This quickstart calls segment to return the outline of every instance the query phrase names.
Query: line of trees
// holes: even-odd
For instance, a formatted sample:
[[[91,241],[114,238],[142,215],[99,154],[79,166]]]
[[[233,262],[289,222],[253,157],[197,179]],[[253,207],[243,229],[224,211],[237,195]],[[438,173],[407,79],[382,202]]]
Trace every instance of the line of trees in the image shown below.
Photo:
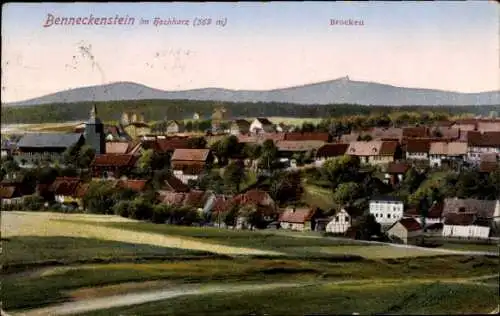
[[[387,107],[381,106],[367,106],[352,104],[310,105],[304,105],[281,103],[245,102],[239,103],[206,101],[184,100],[131,100],[127,101],[88,102],[66,103],[59,103],[20,107],[1,107],[1,124],[14,123],[32,123],[61,122],[87,119],[92,105],[97,103],[100,118],[107,121],[119,120],[122,112],[129,110],[138,110],[144,113],[147,120],[155,120],[160,117],[167,117],[173,120],[181,120],[192,117],[193,113],[197,112],[203,117],[210,117],[215,107],[224,106],[234,117],[279,116],[309,118],[330,117],[339,117],[358,114],[367,115],[375,113],[414,112],[433,112],[463,114],[468,113],[479,115],[487,115],[493,111],[498,111],[500,106],[423,106]]]

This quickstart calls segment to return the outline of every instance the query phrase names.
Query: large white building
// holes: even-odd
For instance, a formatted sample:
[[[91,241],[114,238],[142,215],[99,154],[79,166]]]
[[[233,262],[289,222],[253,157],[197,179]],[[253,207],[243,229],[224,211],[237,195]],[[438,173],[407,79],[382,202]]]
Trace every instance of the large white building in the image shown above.
[[[403,218],[404,204],[400,199],[394,197],[386,196],[374,198],[369,202],[369,211],[375,218],[377,222],[384,226],[391,225],[396,222]]]

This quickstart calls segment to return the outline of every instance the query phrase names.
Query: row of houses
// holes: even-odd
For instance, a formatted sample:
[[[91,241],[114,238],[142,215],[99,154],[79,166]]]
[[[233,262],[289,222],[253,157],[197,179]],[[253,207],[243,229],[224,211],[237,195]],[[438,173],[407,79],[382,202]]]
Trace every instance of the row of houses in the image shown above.
[[[424,231],[434,237],[469,239],[488,239],[492,234],[500,229],[500,200],[484,200],[449,198],[440,203],[433,204],[424,219],[415,209],[404,210],[404,205],[402,201],[391,197],[380,197],[370,200],[369,211],[389,237],[396,237],[405,243],[410,242],[413,237],[421,236]],[[316,218],[316,209],[302,208],[286,210],[280,215],[280,224],[282,228],[301,231],[308,230],[325,231],[329,233],[342,235],[348,232],[356,218],[356,214],[349,214],[346,210],[342,209],[333,216],[328,218]]]

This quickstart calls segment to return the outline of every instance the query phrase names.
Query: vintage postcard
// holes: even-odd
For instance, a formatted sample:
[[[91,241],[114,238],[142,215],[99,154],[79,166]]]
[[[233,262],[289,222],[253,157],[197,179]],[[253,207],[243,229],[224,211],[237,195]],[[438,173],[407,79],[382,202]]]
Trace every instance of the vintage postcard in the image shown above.
[[[1,315],[225,315],[499,314],[500,170],[500,112],[499,5],[496,1],[388,2],[379,1],[267,2],[5,3],[2,12],[1,154],[0,167],[1,235],[2,270]]]

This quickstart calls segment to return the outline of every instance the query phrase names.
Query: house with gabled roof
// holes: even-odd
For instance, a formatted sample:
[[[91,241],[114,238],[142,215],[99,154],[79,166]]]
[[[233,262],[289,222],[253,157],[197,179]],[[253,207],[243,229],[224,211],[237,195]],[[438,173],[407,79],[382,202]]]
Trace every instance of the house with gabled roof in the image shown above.
[[[494,153],[484,153],[480,155],[479,172],[484,173],[489,173],[493,172],[498,169],[500,169],[500,156]]]
[[[249,129],[250,133],[254,134],[269,133],[275,132],[275,126],[270,120],[266,118],[260,117],[261,118],[256,118],[251,124]]]
[[[93,177],[104,178],[118,178],[129,173],[134,169],[139,158],[139,155],[123,154],[104,154],[102,155],[96,155],[94,159],[91,164],[91,168]]]
[[[403,181],[404,176],[406,173],[411,167],[411,165],[407,163],[401,162],[390,162],[388,165],[384,176],[385,178],[386,183],[389,183],[394,186],[398,184],[402,181]]]
[[[236,136],[241,134],[245,134],[249,133],[251,123],[246,120],[242,119],[238,119],[233,121],[230,127],[230,134]]]
[[[435,167],[439,167],[445,164],[461,163],[465,160],[467,153],[467,143],[463,142],[431,142],[429,150],[429,158],[430,166]]]
[[[395,241],[404,243],[405,244],[411,243],[417,238],[421,236],[423,232],[423,228],[419,222],[415,219],[411,217],[403,218],[397,221],[387,229],[386,233],[389,238]]]
[[[173,174],[183,182],[187,184],[191,180],[195,181],[209,168],[210,168],[214,160],[214,157],[210,149],[175,149],[175,150],[171,158],[171,165],[173,172]]]
[[[467,139],[468,151],[467,158],[468,162],[477,165],[480,163],[481,154],[488,153],[494,153],[500,156],[500,131],[487,132],[473,131],[469,131],[467,134]]]
[[[404,147],[407,160],[429,160],[429,152],[431,141],[428,139],[408,139],[405,143]]]
[[[66,149],[72,146],[82,146],[85,142],[83,135],[79,133],[30,133],[24,135],[17,144],[18,153],[15,157],[16,160],[21,167],[33,167],[37,165],[46,163],[49,165],[62,161],[63,155]]]
[[[396,141],[356,141],[350,143],[346,153],[348,155],[355,156],[359,158],[361,163],[368,164],[376,165],[383,164],[387,164],[393,161],[398,158],[401,154],[401,149],[399,143]]]
[[[316,210],[312,208],[306,207],[292,207],[284,210],[281,214],[279,218],[280,228],[285,229],[299,231],[314,231],[315,227],[315,218]]]
[[[328,143],[323,145],[320,148],[319,147],[315,153],[315,162],[316,166],[320,166],[328,159],[337,157],[345,155],[349,146],[349,144],[337,143]]]
[[[470,238],[476,238],[483,239],[488,238],[492,229],[497,230],[500,228],[500,200],[484,200],[470,199],[446,198],[444,201],[443,216],[444,220],[443,237]]]
[[[75,199],[77,189],[82,182],[80,178],[74,177],[57,177],[50,187],[50,191],[54,194],[54,198],[57,203],[66,204],[74,203],[79,204],[76,198]]]
[[[185,130],[185,126],[184,122],[180,121],[173,120],[167,124],[166,131],[169,134],[183,133]]]
[[[345,234],[347,231],[352,225],[353,216],[351,216],[355,214],[349,214],[349,212],[345,209],[343,208],[335,214],[326,225],[326,231],[327,233],[338,234]]]

